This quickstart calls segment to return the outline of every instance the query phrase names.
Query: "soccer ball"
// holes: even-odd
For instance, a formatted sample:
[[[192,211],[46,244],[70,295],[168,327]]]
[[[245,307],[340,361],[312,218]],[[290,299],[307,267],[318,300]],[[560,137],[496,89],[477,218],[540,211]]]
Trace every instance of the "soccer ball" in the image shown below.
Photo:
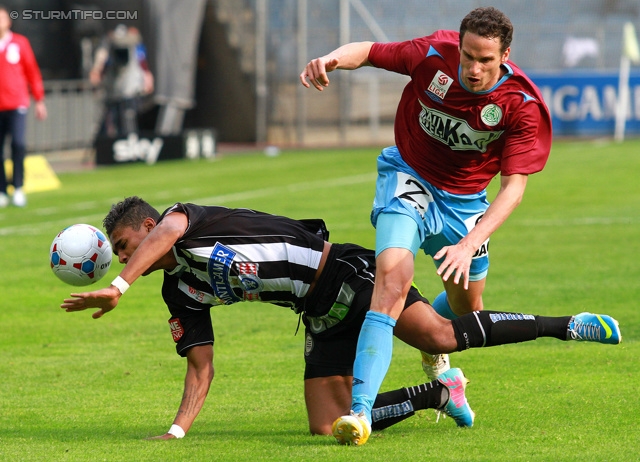
[[[110,243],[100,230],[88,224],[75,224],[64,229],[54,238],[50,248],[50,265],[55,275],[65,283],[76,286],[84,286],[92,284],[101,279],[109,270],[112,259],[112,253]]]

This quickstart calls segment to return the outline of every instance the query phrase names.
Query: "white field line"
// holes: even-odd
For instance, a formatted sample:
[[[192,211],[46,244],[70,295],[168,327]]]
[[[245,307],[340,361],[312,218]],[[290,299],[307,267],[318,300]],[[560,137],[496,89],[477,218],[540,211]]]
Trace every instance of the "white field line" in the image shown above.
[[[636,217],[585,217],[569,219],[528,219],[514,220],[509,223],[514,225],[521,226],[551,227],[570,226],[584,226],[601,225],[624,224],[636,224],[640,223],[640,216]]]
[[[234,193],[182,200],[205,205],[218,205],[262,197],[279,195],[304,191],[329,189],[344,186],[369,182],[374,183],[376,176],[375,172],[358,175],[279,186],[258,189]],[[640,224],[640,216],[636,217],[586,217],[571,219],[524,219],[507,221],[512,226],[534,226],[543,227],[584,226],[622,224]],[[49,231],[52,227],[61,229],[69,224],[69,218],[56,220],[51,220],[24,225],[10,226],[0,226],[0,236],[17,235],[36,235]],[[88,201],[57,207],[29,208],[28,212],[42,217],[54,216],[62,211],[76,210],[80,211],[93,209],[101,205],[96,201]],[[73,217],[74,223],[86,222],[99,227],[111,204],[118,202],[122,198],[114,198],[104,202],[106,208],[102,213]],[[149,201],[170,199],[168,192],[160,192],[143,197]],[[161,210],[173,204],[173,201],[157,207]],[[0,224],[5,218],[4,214],[0,213]]]
[[[358,175],[279,186],[258,189],[234,193],[198,198],[188,199],[189,202],[205,205],[222,205],[227,203],[269,196],[273,196],[304,191],[330,189],[353,184],[368,183],[375,184],[376,173],[367,173]],[[11,226],[0,226],[0,236],[17,235],[37,235],[44,232],[50,232],[51,227],[63,229],[62,228],[69,225],[69,218],[64,219],[50,220],[31,224]],[[56,207],[45,207],[38,209],[28,209],[29,213],[43,217],[54,216],[63,210],[67,211],[74,210],[80,211],[93,209],[100,206],[99,202],[91,201]],[[87,222],[99,227],[111,204],[118,202],[122,198],[117,198],[110,201],[105,201],[105,209],[103,213],[72,217],[75,223]],[[142,197],[150,202],[155,199],[168,200],[166,191]],[[171,202],[157,209],[162,210],[175,202]],[[0,224],[5,217],[0,212]]]

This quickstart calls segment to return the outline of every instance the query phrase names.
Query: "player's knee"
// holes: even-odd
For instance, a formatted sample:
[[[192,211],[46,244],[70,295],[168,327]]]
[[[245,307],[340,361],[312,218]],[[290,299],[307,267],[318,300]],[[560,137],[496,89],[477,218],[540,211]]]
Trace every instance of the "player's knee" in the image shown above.
[[[311,435],[332,435],[332,423],[318,423],[310,422],[309,427]]]
[[[382,270],[377,270],[376,275],[376,282],[375,282],[378,293],[385,297],[390,297],[394,298],[401,297],[406,297],[411,285],[413,274],[411,271],[403,271],[399,269]]]
[[[453,329],[451,325],[451,321],[442,318],[442,322],[432,327],[429,332],[424,334],[423,338],[429,347],[421,350],[431,354],[437,354],[450,353],[455,351],[457,346],[457,342],[453,333]]]

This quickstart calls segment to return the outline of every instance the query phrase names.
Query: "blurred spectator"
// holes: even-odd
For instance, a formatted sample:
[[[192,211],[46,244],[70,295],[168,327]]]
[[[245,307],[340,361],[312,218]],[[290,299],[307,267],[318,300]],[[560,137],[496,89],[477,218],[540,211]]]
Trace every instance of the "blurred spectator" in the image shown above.
[[[0,207],[6,207],[9,203],[9,198],[7,194],[8,180],[5,173],[4,162],[4,143],[7,132],[11,137],[11,156],[13,164],[13,175],[12,182],[14,189],[12,200],[13,204],[19,207],[25,207],[27,202],[23,189],[24,177],[24,160],[26,152],[26,118],[31,94],[36,101],[35,114],[38,119],[43,120],[47,117],[41,73],[28,39],[21,35],[10,31],[12,22],[6,7],[0,5]]]
[[[104,118],[99,134],[114,137],[124,136],[138,131],[137,120],[141,96],[149,94],[154,90],[154,78],[148,67],[145,48],[140,34],[137,28],[120,25],[108,34],[96,51],[94,63],[89,75],[91,83],[95,85],[102,83],[106,89],[105,112]]]
[[[575,67],[579,65],[584,58],[598,58],[600,53],[599,45],[597,40],[593,38],[585,38],[568,36],[565,40],[562,50],[564,58],[564,63],[566,67]]]

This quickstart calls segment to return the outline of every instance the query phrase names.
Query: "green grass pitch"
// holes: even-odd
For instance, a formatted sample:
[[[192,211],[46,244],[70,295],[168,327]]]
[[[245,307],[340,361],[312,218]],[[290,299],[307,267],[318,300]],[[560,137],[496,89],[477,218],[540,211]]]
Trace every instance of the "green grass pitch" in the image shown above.
[[[374,231],[369,223],[378,148],[333,150],[284,151],[276,158],[257,153],[206,160],[127,165],[60,174],[61,189],[30,195],[27,209],[0,209],[0,276],[2,291],[0,350],[0,460],[12,461],[329,460],[333,461],[444,460],[487,461],[638,461],[639,424],[638,361],[640,354],[640,140],[620,144],[601,142],[556,142],[546,170],[530,177],[524,201],[490,242],[491,267],[485,295],[486,308],[549,315],[563,315],[589,311],[611,314],[620,321],[624,342],[617,346],[561,342],[551,339],[453,354],[451,359],[471,380],[466,394],[478,417],[472,429],[458,429],[450,418],[436,423],[434,411],[427,411],[371,437],[364,447],[339,447],[331,437],[311,437],[308,433],[303,394],[303,334],[294,335],[298,318],[288,310],[260,303],[213,308],[216,374],[205,406],[185,440],[149,441],[144,439],[168,430],[180,402],[186,363],[175,352],[159,290],[162,274],[153,274],[136,282],[114,311],[95,321],[89,312],[65,313],[58,305],[74,288],[56,280],[48,265],[48,248],[55,234],[67,225],[84,222],[99,226],[110,205],[128,195],[139,195],[160,209],[179,201],[246,207],[297,218],[324,217],[335,241],[374,246]],[[424,382],[418,352],[396,341],[392,365],[382,390]],[[430,299],[442,289],[431,262],[423,255],[417,259],[416,282]],[[106,285],[122,269],[115,259],[108,276],[91,288]],[[495,181],[490,188],[491,199],[497,190]]]

